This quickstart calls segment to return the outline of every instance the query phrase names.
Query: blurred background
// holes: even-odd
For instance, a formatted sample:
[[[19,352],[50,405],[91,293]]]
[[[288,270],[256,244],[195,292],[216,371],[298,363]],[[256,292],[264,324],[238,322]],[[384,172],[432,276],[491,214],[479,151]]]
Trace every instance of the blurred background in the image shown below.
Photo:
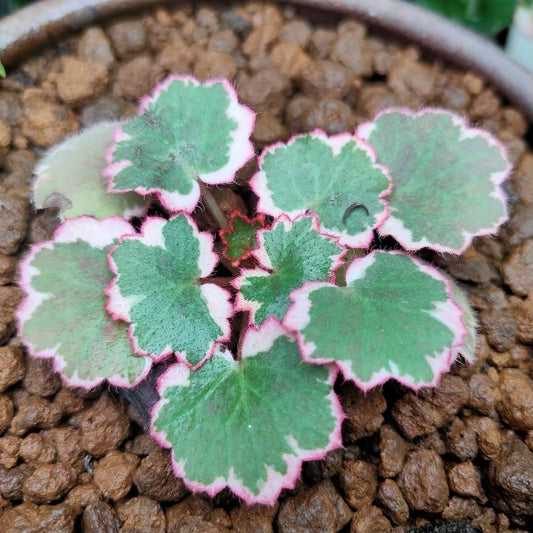
[[[533,72],[533,0],[406,0],[438,13],[449,19],[474,31],[495,40],[518,62]],[[0,18],[11,13],[37,0],[0,0]]]

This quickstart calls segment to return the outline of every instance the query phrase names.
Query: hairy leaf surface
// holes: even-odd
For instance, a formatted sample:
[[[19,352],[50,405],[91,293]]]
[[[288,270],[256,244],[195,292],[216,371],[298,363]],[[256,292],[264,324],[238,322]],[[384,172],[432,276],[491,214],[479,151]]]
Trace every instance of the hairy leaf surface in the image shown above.
[[[120,321],[113,321],[104,308],[106,298],[103,291],[113,276],[108,267],[107,253],[123,234],[135,232],[125,220],[111,217],[100,222],[86,216],[66,221],[57,230],[53,240],[34,247],[22,264],[21,271],[21,285],[27,295],[18,310],[20,333],[31,354],[35,356],[53,358],[55,369],[60,372],[68,383],[74,386],[93,387],[105,379],[117,386],[131,386],[145,377],[151,365],[151,359],[133,355],[127,333],[127,324]]]
[[[181,364],[171,366],[159,380],[160,399],[153,411],[152,433],[163,446],[171,447],[174,470],[192,490],[205,490],[212,496],[227,486],[248,503],[273,504],[283,487],[292,487],[299,475],[302,461],[321,458],[329,450],[341,446],[340,427],[343,415],[332,387],[336,371],[327,367],[302,363],[297,344],[275,320],[268,320],[260,330],[248,329],[242,345],[242,359],[236,362],[228,352],[218,353],[194,373]]]
[[[506,200],[500,184],[509,174],[511,167],[505,155],[502,145],[485,131],[469,128],[462,118],[449,112],[440,110],[425,110],[415,113],[405,110],[391,110],[381,114],[372,122],[360,126],[356,134],[367,140],[377,152],[378,162],[389,168],[394,184],[394,190],[389,198],[390,216],[379,229],[380,234],[393,236],[407,249],[419,249],[426,246],[441,251],[460,253],[468,246],[474,236],[494,233],[507,217]]]
[[[331,279],[333,269],[337,266],[343,251],[332,238],[319,234],[316,219],[312,217],[302,217],[293,222],[282,216],[270,230],[258,231],[259,248],[252,252],[259,264],[259,269],[243,269],[234,284],[239,291],[236,302],[237,310],[251,311],[253,323],[260,325],[271,316],[281,321],[291,304],[289,294],[307,281],[327,281]]]
[[[218,263],[218,257],[212,251],[213,238],[208,234],[199,232],[196,225],[188,215],[182,214],[169,220],[153,217],[147,218],[142,227],[142,235],[125,238],[113,251],[110,257],[111,268],[117,274],[110,286],[105,290],[109,297],[107,306],[112,315],[131,323],[130,333],[135,351],[160,359],[176,351],[180,359],[193,366],[200,364],[212,354],[215,341],[225,339],[229,334],[229,318],[233,312],[229,302],[230,293],[211,283],[200,283],[200,279],[209,275]]]
[[[287,214],[292,218],[305,213],[317,214],[320,224],[320,232],[340,238],[339,243],[353,247],[368,247],[372,238],[372,230],[382,224],[388,213],[385,197],[390,193],[390,182],[384,169],[375,163],[375,156],[367,145],[347,133],[329,137],[318,131],[295,137],[286,144],[276,144],[266,149],[259,160],[260,170],[252,179],[251,187],[259,197],[258,211],[275,216]]]
[[[32,200],[37,209],[54,206],[60,209],[61,220],[87,215],[100,219],[115,216],[129,217],[142,214],[145,207],[144,199],[135,193],[117,194],[108,194],[106,181],[102,174],[106,164],[105,155],[113,140],[113,132],[120,127],[121,122],[110,122],[95,125],[57,145],[45,155],[36,168],[36,178],[34,183]]]
[[[129,120],[116,135],[115,142],[108,155],[109,166],[106,170],[111,192],[133,190],[142,194],[153,192],[157,194],[165,207],[172,211],[193,211],[200,196],[199,180],[209,184],[219,184],[231,182],[237,169],[253,156],[253,148],[249,140],[255,118],[250,109],[238,103],[234,88],[226,81],[212,81],[202,84],[192,77],[171,76],[155,89],[153,96],[142,100],[140,115]]]
[[[302,352],[307,360],[319,362],[337,362],[344,375],[366,390],[392,377],[413,388],[436,384],[441,374],[450,367],[453,346],[462,344],[465,332],[459,307],[450,299],[450,291],[445,278],[434,269],[402,253],[374,252],[364,258],[353,261],[347,271],[345,288],[323,283],[309,283],[291,295],[295,303],[287,313],[284,323],[288,328],[299,332]]]

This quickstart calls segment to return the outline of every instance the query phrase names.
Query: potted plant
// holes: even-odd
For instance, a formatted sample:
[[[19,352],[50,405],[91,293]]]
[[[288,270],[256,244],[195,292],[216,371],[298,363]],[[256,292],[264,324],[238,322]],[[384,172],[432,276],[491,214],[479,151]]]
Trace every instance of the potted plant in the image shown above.
[[[211,274],[221,260],[213,251],[214,237],[200,231],[188,214],[195,210],[204,186],[228,183],[254,153],[249,140],[254,124],[254,112],[240,104],[228,82],[173,76],[161,83],[151,97],[142,100],[138,116],[123,124],[99,124],[53,149],[39,164],[33,191],[34,203],[39,209],[61,195],[69,203],[52,241],[36,245],[21,266],[21,286],[27,294],[18,311],[20,334],[32,356],[53,358],[55,368],[70,385],[91,388],[106,379],[114,385],[130,387],[145,378],[152,361],[170,360],[171,364],[159,379],[159,401],[151,413],[151,434],[166,447],[171,447],[174,470],[193,490],[204,489],[212,496],[227,486],[248,503],[274,504],[282,488],[292,487],[303,459],[323,458],[328,450],[341,446],[340,427],[343,416],[332,389],[339,368],[345,378],[366,391],[392,378],[414,389],[437,384],[459,354],[473,361],[475,349],[475,319],[465,297],[443,274],[403,253],[377,250],[348,264],[341,259],[351,250],[370,248],[374,231],[393,236],[410,251],[425,247],[460,254],[476,235],[491,234],[506,220],[506,201],[501,185],[511,170],[501,145],[485,132],[469,128],[459,117],[439,109],[420,112],[390,109],[352,133],[328,137],[320,130],[265,149],[250,185],[259,199],[255,222],[235,211],[230,229],[222,228],[226,260],[237,270],[244,256],[252,268],[239,269],[231,283],[237,294],[223,290]],[[141,198],[130,193],[155,194],[171,218],[146,216],[138,234],[122,216],[143,213]],[[244,314],[232,337],[237,338],[235,355],[229,354],[230,318],[240,311]],[[206,436],[214,429],[221,437],[209,444]],[[107,199],[103,175],[109,179]],[[404,317],[399,328],[392,319]],[[57,264],[65,265],[58,278]]]
[[[361,141],[355,141],[353,135],[340,135],[334,138],[317,132],[294,138],[287,143],[266,150],[261,158],[259,171],[252,180],[252,187],[259,197],[259,210],[269,217],[252,219],[253,212],[246,212],[247,217],[233,215],[231,227],[222,233],[221,241],[227,244],[226,274],[234,269],[239,259],[231,246],[242,245],[242,240],[250,242],[244,246],[244,268],[229,287],[236,294],[236,307],[242,313],[242,324],[233,324],[234,331],[244,329],[248,321],[255,321],[248,334],[244,334],[241,342],[237,338],[229,338],[228,321],[232,310],[228,302],[228,281],[217,276],[213,279],[209,275],[215,262],[206,232],[199,231],[187,215],[170,216],[169,221],[153,218],[153,211],[142,227],[141,234],[135,235],[122,221],[114,221],[110,227],[100,223],[90,228],[94,223],[84,218],[79,222],[66,221],[56,235],[55,244],[50,243],[40,247],[26,261],[23,271],[23,283],[31,293],[33,284],[42,284],[45,278],[54,278],[53,269],[43,278],[36,273],[36,265],[63,248],[65,250],[72,246],[73,241],[93,249],[91,253],[109,247],[112,241],[120,235],[131,233],[131,238],[125,238],[110,255],[110,263],[116,272],[115,279],[106,291],[110,297],[108,308],[116,318],[120,317],[130,323],[129,334],[137,351],[153,353],[153,359],[158,360],[163,358],[169,350],[180,352],[181,363],[167,372],[161,383],[169,386],[168,397],[180,394],[180,390],[193,390],[191,386],[183,387],[197,379],[206,383],[219,380],[220,375],[216,373],[220,370],[221,372],[234,368],[233,358],[222,348],[219,342],[229,343],[235,353],[241,354],[241,361],[236,368],[243,368],[245,363],[259,363],[261,359],[256,356],[266,352],[256,352],[258,346],[268,351],[266,344],[276,345],[277,350],[280,342],[297,349],[299,361],[302,354],[310,363],[305,368],[322,369],[324,364],[329,369],[327,400],[331,414],[331,408],[338,405],[330,394],[335,368],[342,368],[345,376],[366,388],[386,377],[371,368],[366,378],[350,370],[360,363],[349,359],[350,346],[363,342],[359,338],[350,337],[352,327],[332,334],[346,340],[344,349],[332,356],[320,344],[323,329],[320,326],[335,311],[335,302],[328,291],[342,288],[332,284],[331,268],[334,268],[338,286],[346,283],[339,298],[348,298],[355,284],[361,291],[360,285],[372,278],[371,270],[377,269],[377,279],[383,279],[383,272],[393,272],[396,267],[383,261],[409,261],[398,270],[405,271],[407,263],[417,266],[412,272],[424,273],[429,280],[439,281],[441,287],[446,287],[443,305],[446,307],[446,301],[455,302],[460,298],[451,295],[449,282],[402,254],[374,251],[365,258],[345,260],[345,266],[350,265],[346,272],[337,263],[342,250],[339,246],[367,246],[371,226],[367,227],[366,234],[351,236],[345,230],[335,235],[331,223],[327,222],[328,212],[315,212],[312,205],[291,204],[291,199],[277,189],[277,176],[283,175],[281,170],[294,173],[302,172],[302,167],[309,173],[309,168],[302,164],[308,160],[303,147],[312,147],[309,153],[328,153],[338,156],[341,152],[348,158],[355,157],[354,152],[369,165],[364,173],[375,172],[377,188],[372,195],[368,191],[364,198],[358,196],[361,190],[359,187],[350,194],[354,197],[346,205],[342,193],[346,191],[346,183],[339,190],[326,190],[325,203],[333,206],[337,204],[338,219],[335,224],[349,226],[353,220],[374,220],[376,227],[381,225],[381,233],[393,235],[409,249],[430,242],[424,238],[406,238],[405,222],[413,214],[405,211],[401,217],[394,216],[387,218],[397,220],[390,227],[385,220],[385,203],[393,205],[394,192],[390,194],[390,183],[379,164],[382,164],[389,169],[395,165],[394,161],[381,161],[380,158],[390,151],[378,148],[390,141],[390,124],[382,129],[379,126],[390,121],[398,123],[397,130],[403,133],[391,137],[395,139],[394,143],[408,140],[404,139],[406,130],[418,130],[413,126],[433,116],[433,120],[447,120],[454,131],[461,132],[456,139],[475,139],[471,143],[484,143],[490,152],[493,142],[461,123],[453,115],[443,113],[416,113],[412,115],[396,110],[376,118],[369,124],[359,127],[358,138],[365,138],[377,153],[377,165]],[[137,183],[133,187],[123,181],[134,180],[147,174],[144,172],[134,172],[134,166],[125,162],[138,158],[142,169],[144,164],[158,165],[157,161],[150,161],[141,157],[146,155],[146,146],[156,147],[159,135],[143,141],[131,140],[139,133],[134,127],[144,120],[148,120],[149,110],[159,116],[172,116],[167,107],[160,115],[155,110],[170,90],[169,85],[164,86],[158,95],[144,101],[139,119],[135,119],[122,126],[118,125],[107,126],[107,130],[95,129],[92,138],[80,139],[90,133],[90,130],[71,142],[97,149],[96,139],[101,140],[103,145],[113,144],[114,148],[108,155],[111,166],[107,171],[108,178],[116,190],[112,197],[120,199],[122,212],[137,209],[137,214],[144,218],[143,203],[130,196],[126,202],[122,193],[116,194],[117,191],[136,188],[140,193],[156,193],[165,211],[159,212],[159,214],[193,208],[199,188],[204,189],[203,203],[209,207],[213,203],[208,199],[213,187],[202,185],[183,185],[184,175],[171,177],[169,182],[182,183],[180,199],[167,187],[161,187],[162,180],[158,180],[157,183]],[[293,477],[302,459],[322,456],[335,442],[334,434],[338,436],[340,416],[330,418],[333,425],[324,431],[328,438],[321,445],[322,451],[317,451],[318,447],[307,446],[307,450],[293,442],[292,454],[297,458],[288,462],[287,478],[271,472],[274,482],[256,485],[257,481],[252,481],[252,486],[240,482],[242,477],[227,475],[213,482],[186,470],[197,461],[194,456],[187,456],[187,461],[176,459],[176,471],[183,467],[182,473],[188,478],[190,487],[209,487],[211,493],[217,492],[223,485],[228,485],[241,496],[249,501],[271,502],[282,487],[288,484],[288,479]],[[164,304],[167,308],[180,308],[184,306],[179,299],[180,293],[201,295],[200,299],[187,298],[193,308],[199,308],[199,301],[206,302],[207,316],[212,317],[200,329],[199,322],[195,319],[194,326],[197,329],[215,330],[215,334],[206,345],[204,335],[188,339],[189,350],[170,345],[167,337],[155,338],[149,333],[155,329],[147,323],[137,320],[144,316],[144,321],[161,318],[157,314],[157,306],[148,303],[148,300],[156,300],[159,305],[167,295],[171,300]],[[305,283],[305,288],[293,294],[293,288],[280,290],[280,280],[275,279],[280,266],[277,263],[285,265],[286,257],[276,256],[276,243],[283,243],[284,238],[291,242],[298,242],[291,239],[304,239],[304,242],[312,243],[312,249],[325,249],[324,256],[329,258],[329,267],[321,277],[309,279],[306,283],[305,278],[298,281],[299,284]],[[142,279],[154,279],[156,271],[149,271],[149,265],[156,265],[159,273],[161,265],[177,264],[176,261],[184,255],[200,270],[193,277],[192,288],[188,285],[173,288],[173,292],[167,289],[157,292],[157,287],[167,287],[162,279],[154,286],[156,290],[153,294],[142,295],[130,291],[132,287],[138,287],[140,275]],[[448,347],[441,353],[447,362],[444,365],[436,363],[432,367],[436,372],[433,377],[423,377],[419,384],[428,384],[438,379],[436,376],[450,362],[452,344],[459,344],[465,334],[464,323],[461,330],[457,325],[457,317],[454,320],[448,312],[443,314],[449,318],[447,328],[454,338],[450,343],[448,338]],[[45,188],[51,184],[46,178],[53,173],[48,172],[48,167],[54,167],[54,157],[61,161],[61,152],[69,152],[70,146],[67,144],[51,153],[48,160],[45,159],[39,168],[40,179],[34,192],[35,197],[45,201],[50,195],[50,190]],[[53,304],[54,297],[45,299],[42,294],[51,294],[48,287],[41,285],[41,296],[27,299],[21,310],[23,322],[31,329],[49,329],[31,325],[32,319],[39,316],[39,305]],[[112,372],[107,377],[119,385],[128,381],[133,382],[145,374],[148,358],[132,358],[129,353],[129,359],[133,360],[138,369],[126,372]],[[55,352],[54,356],[58,366],[64,366],[63,369],[74,383],[96,384],[78,373],[70,364],[69,357]],[[171,233],[176,230],[181,237],[176,242],[186,242],[190,253],[165,257],[170,243],[176,239]],[[52,183],[57,188],[54,191],[69,201],[71,210],[75,211],[78,205],[75,197],[72,196],[74,191],[68,189],[68,180],[58,186],[57,183]],[[495,228],[502,221],[504,211],[498,212],[496,205],[502,206],[501,201],[488,194],[488,198],[497,201],[491,209],[495,222],[487,224],[481,229]],[[176,439],[168,435],[169,427],[156,425],[162,422],[154,422],[154,433],[167,444]],[[158,418],[164,419],[172,410],[172,402],[161,401],[156,412]],[[436,239],[440,251],[459,250],[466,244],[444,243]],[[321,304],[312,311],[321,297],[331,304],[331,313],[325,316],[320,314]],[[499,177],[494,176],[493,185],[496,191],[501,190],[498,184],[508,170],[504,163],[501,169],[494,171]],[[250,154],[249,144],[240,138],[241,152],[239,156],[241,165]],[[328,174],[342,162],[336,160],[334,165],[324,163],[322,158],[319,161],[310,160],[309,165],[316,167],[323,163],[326,164]],[[285,300],[294,305],[287,315],[276,300],[282,294]],[[206,176],[209,184],[209,175],[215,176],[213,179],[228,179],[211,168],[198,173]],[[267,307],[280,316],[276,322],[268,318],[269,314],[262,316],[261,310]],[[235,102],[233,107],[236,114],[231,117],[238,124],[244,111]],[[217,372],[202,375],[213,360],[218,366]],[[401,369],[396,375],[404,376],[404,381],[416,386],[416,379],[406,377],[408,375]],[[410,226],[417,229],[427,216],[413,216],[414,226]],[[174,147],[181,155],[190,153],[192,147]],[[115,140],[104,142],[104,137],[107,135],[107,140],[118,127],[120,132],[115,135]],[[195,81],[188,79],[183,86],[199,87]],[[108,240],[103,244],[96,235],[102,235],[102,227]],[[261,287],[267,287],[271,283],[278,289],[262,292]],[[385,250],[393,246],[393,240],[380,244]],[[138,255],[145,258],[140,264],[146,267],[144,272],[139,270]],[[180,263],[179,272],[184,272],[193,267]],[[251,119],[241,129],[250,133]],[[416,138],[415,145],[425,141],[424,134]],[[306,265],[305,258],[298,257],[298,266]],[[209,409],[199,409],[199,413],[215,408],[220,402],[215,402]],[[81,236],[86,232],[96,237],[91,243],[91,238]],[[201,105],[206,117],[210,117],[205,105]],[[294,390],[295,406],[297,405],[298,390]],[[363,305],[361,310],[362,315],[370,311]],[[309,268],[307,270],[322,270],[325,266]],[[147,152],[159,153],[162,150],[155,148]],[[145,310],[139,302],[141,299],[147,304]],[[95,365],[84,367],[90,371],[94,370]],[[221,124],[220,113],[214,121]],[[211,89],[225,84],[211,84]],[[211,464],[211,472],[216,471],[216,465]],[[397,363],[390,366],[394,374]],[[373,334],[367,332],[364,337],[371,338]],[[224,135],[223,126],[217,134]],[[467,303],[461,305],[468,313]],[[53,350],[56,346],[44,349],[45,356],[49,348]],[[342,310],[336,322],[341,322]],[[270,397],[274,405],[278,398]],[[32,345],[31,332],[27,338]],[[236,378],[231,372],[230,382]],[[199,254],[193,262],[194,252]],[[250,385],[245,378],[242,384]],[[160,174],[165,175],[165,169],[160,170]],[[448,304],[449,311],[455,304]],[[61,216],[68,217],[67,210]],[[353,256],[359,255],[357,252],[350,252]],[[216,304],[210,304],[210,296]],[[187,191],[183,200],[183,189]],[[253,365],[249,367],[253,376]],[[295,270],[294,264],[288,271]],[[203,343],[205,346],[201,349],[198,346]],[[379,131],[387,132],[380,136]],[[395,174],[391,171],[392,181]],[[235,171],[237,163],[231,169]],[[389,294],[393,292],[389,285]],[[292,339],[297,339],[298,346]],[[88,301],[85,297],[78,299]],[[193,441],[198,442],[197,435]],[[82,153],[85,153],[87,149],[83,148]],[[216,355],[208,359],[216,351]],[[351,168],[354,166],[345,162]],[[259,301],[257,295],[262,295]]]

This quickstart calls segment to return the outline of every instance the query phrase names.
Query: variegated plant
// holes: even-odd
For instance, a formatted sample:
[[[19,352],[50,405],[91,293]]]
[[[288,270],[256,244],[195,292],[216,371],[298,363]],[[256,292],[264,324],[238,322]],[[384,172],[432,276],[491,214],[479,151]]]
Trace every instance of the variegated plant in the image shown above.
[[[460,118],[446,111],[390,109],[356,131],[329,137],[318,130],[266,148],[258,160],[259,169],[249,185],[259,198],[255,213],[233,213],[229,221],[222,219],[210,186],[231,183],[237,170],[254,154],[249,138],[255,121],[252,111],[239,103],[229,82],[215,79],[203,84],[188,76],[167,78],[141,105],[137,116],[125,122],[97,125],[53,148],[37,166],[33,195],[35,207],[59,206],[62,222],[51,241],[35,245],[21,265],[21,286],[27,294],[18,311],[19,329],[31,356],[51,358],[67,383],[90,388],[105,379],[116,386],[132,387],[146,376],[152,361],[166,361],[168,367],[158,381],[159,400],[152,411],[151,432],[161,445],[172,449],[173,468],[191,489],[215,494],[227,486],[248,503],[273,503],[283,488],[294,486],[304,460],[323,458],[327,451],[342,445],[340,429],[343,415],[333,386],[337,373],[367,390],[392,378],[414,389],[435,385],[458,356],[474,361],[476,320],[465,296],[453,280],[411,253],[423,247],[460,254],[476,236],[495,232],[508,215],[501,185],[511,169],[500,144],[486,132],[471,128]],[[219,236],[199,230],[194,212],[199,200],[221,223]],[[393,237],[406,251],[380,249],[376,234]],[[136,230],[126,219],[136,215]]]

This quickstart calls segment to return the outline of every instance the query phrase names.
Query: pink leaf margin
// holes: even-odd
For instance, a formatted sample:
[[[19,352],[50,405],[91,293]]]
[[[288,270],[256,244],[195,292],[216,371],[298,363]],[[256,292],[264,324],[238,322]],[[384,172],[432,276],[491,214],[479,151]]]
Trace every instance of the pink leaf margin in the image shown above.
[[[186,213],[181,213],[168,220],[160,217],[147,217],[141,227],[140,234],[125,235],[120,240],[119,244],[111,248],[107,256],[109,267],[114,274],[113,279],[103,292],[108,296],[105,306],[107,311],[115,320],[119,319],[129,323],[128,336],[134,353],[143,356],[148,356],[155,362],[160,362],[174,354],[178,360],[194,370],[203,365],[205,361],[211,358],[218,342],[225,342],[230,339],[231,333],[229,319],[234,315],[234,309],[230,302],[231,298],[230,292],[214,284],[202,284],[200,289],[211,316],[223,333],[221,337],[212,342],[210,349],[203,359],[196,365],[191,365],[187,359],[185,352],[178,352],[169,346],[159,354],[153,354],[142,349],[139,345],[135,333],[135,325],[132,321],[130,313],[133,306],[144,298],[143,296],[125,297],[121,294],[118,284],[120,277],[117,266],[113,258],[113,253],[120,244],[126,240],[136,240],[147,246],[165,248],[163,229],[168,222],[178,217],[185,217],[192,229],[194,237],[198,240],[200,252],[198,262],[201,277],[208,277],[216,266],[219,260],[217,255],[213,250],[214,237],[209,233],[199,231],[198,227],[190,215]]]
[[[377,126],[376,121],[385,114],[398,113],[413,117],[422,116],[426,114],[440,114],[449,116],[455,126],[459,127],[461,131],[459,141],[478,136],[484,138],[490,146],[498,148],[502,158],[506,163],[506,168],[502,171],[490,174],[490,180],[495,187],[491,195],[502,203],[503,213],[492,227],[481,229],[474,233],[463,231],[464,242],[462,246],[457,249],[437,243],[433,243],[424,238],[418,241],[413,240],[411,231],[405,227],[402,220],[391,214],[378,229],[380,234],[393,236],[405,249],[414,251],[426,247],[442,253],[461,254],[469,247],[474,237],[495,234],[503,223],[508,219],[509,215],[507,204],[507,197],[503,189],[502,185],[509,177],[513,168],[504,145],[498,140],[485,130],[471,127],[466,119],[446,109],[428,107],[416,111],[402,107],[393,107],[384,110],[377,114],[373,120],[359,125],[356,131],[356,136],[361,138],[368,142],[371,134]]]
[[[289,309],[282,324],[289,330],[296,334],[303,359],[309,363],[322,364],[334,363],[338,366],[345,378],[353,382],[362,390],[366,392],[375,387],[383,384],[391,378],[414,390],[419,390],[424,387],[436,387],[442,375],[449,370],[458,348],[463,345],[467,332],[462,319],[463,313],[462,308],[451,298],[452,290],[449,280],[435,268],[416,259],[404,252],[396,251],[387,252],[375,251],[362,258],[356,258],[349,266],[346,272],[346,281],[347,285],[358,279],[362,279],[366,274],[366,270],[374,263],[376,254],[385,253],[397,255],[404,255],[417,265],[420,271],[444,283],[448,298],[447,302],[435,302],[435,309],[429,314],[445,325],[453,333],[453,340],[451,345],[443,349],[441,353],[433,356],[427,355],[426,359],[432,370],[434,377],[431,382],[423,383],[416,383],[411,376],[396,374],[385,369],[375,372],[368,381],[363,381],[354,374],[351,368],[351,362],[347,360],[338,360],[327,358],[313,358],[312,355],[316,349],[316,345],[312,342],[306,340],[302,330],[310,323],[311,302],[309,298],[310,294],[322,287],[335,287],[331,283],[319,282],[309,282],[300,288],[292,292],[290,296],[294,303]]]
[[[309,218],[313,221],[311,229],[317,232],[321,237],[330,239],[336,243],[340,249],[338,254],[329,257],[333,260],[330,270],[330,274],[329,283],[335,283],[335,270],[339,268],[343,263],[343,259],[347,251],[345,247],[341,245],[337,236],[327,234],[322,232],[320,224],[317,216],[304,214],[299,215],[292,219],[286,214],[282,214],[275,219],[270,227],[259,229],[256,233],[256,238],[258,246],[251,251],[251,255],[257,260],[258,267],[251,269],[241,269],[239,276],[232,280],[232,286],[237,290],[234,307],[236,312],[250,312],[250,324],[255,324],[255,314],[262,304],[258,301],[245,300],[240,290],[245,283],[248,277],[262,277],[270,275],[273,268],[264,243],[264,236],[265,232],[273,231],[279,224],[283,224],[286,232],[290,231],[294,223],[304,218]]]
[[[198,203],[200,196],[200,188],[197,182],[193,182],[191,191],[186,195],[176,193],[172,193],[163,189],[155,188],[148,188],[140,186],[135,188],[118,188],[114,182],[115,177],[123,170],[133,165],[132,161],[124,160],[114,162],[114,152],[119,142],[124,141],[128,141],[133,138],[127,134],[123,130],[121,125],[115,131],[112,144],[106,153],[106,161],[108,165],[103,172],[103,176],[107,179],[108,185],[108,193],[115,194],[119,194],[133,191],[142,196],[146,196],[151,194],[155,194],[161,204],[167,209],[172,212],[181,211],[192,212]]]
[[[222,84],[230,99],[230,103],[226,111],[226,117],[237,121],[237,127],[231,133],[232,140],[229,150],[228,162],[222,167],[210,173],[199,174],[198,178],[206,184],[211,185],[230,183],[234,181],[236,172],[255,155],[253,146],[250,139],[255,123],[255,113],[248,107],[238,103],[238,99],[235,89],[228,80],[216,78],[202,83],[194,77],[189,75],[171,75],[156,86],[151,96],[146,96],[141,99],[138,114],[139,116],[146,111],[150,104],[156,102],[161,92],[167,91],[170,85],[174,82],[208,87],[217,84]],[[194,210],[201,196],[199,184],[195,180],[192,184],[191,192],[185,195],[154,187],[149,188],[138,187],[133,190],[139,194],[144,195],[155,193],[163,206],[171,212],[184,211],[190,213]],[[132,139],[119,127],[115,135],[113,144],[108,151],[106,155],[108,166],[104,171],[104,175],[108,180],[108,193],[121,193],[131,189],[117,189],[114,183],[114,179],[119,172],[133,164],[130,160],[114,162],[113,154],[119,142]]]
[[[342,148],[349,142],[354,142],[357,148],[365,152],[370,159],[374,167],[378,168],[386,177],[389,184],[387,188],[378,195],[384,209],[375,215],[374,226],[357,235],[350,235],[345,230],[339,231],[320,224],[320,233],[327,236],[338,239],[339,244],[353,248],[367,248],[371,244],[373,237],[373,231],[381,227],[388,218],[390,214],[388,201],[385,199],[392,193],[393,183],[388,168],[377,163],[377,155],[373,147],[363,139],[349,133],[341,133],[329,137],[323,130],[317,129],[309,133],[293,135],[287,142],[278,142],[265,148],[258,159],[259,171],[250,179],[250,187],[259,199],[256,211],[276,217],[285,215],[292,219],[307,213],[308,207],[299,208],[289,211],[284,211],[277,207],[272,198],[272,192],[268,187],[268,179],[265,172],[262,168],[265,157],[281,148],[285,148],[301,137],[311,136],[322,141],[330,147],[334,156],[339,154]]]
[[[187,478],[185,460],[177,460],[171,452],[172,467],[176,476],[182,479],[185,485],[193,492],[206,492],[211,498],[227,487],[248,505],[258,504],[273,505],[277,500],[281,491],[286,488],[290,489],[294,487],[301,474],[302,462],[307,461],[320,460],[330,451],[343,446],[341,428],[345,416],[338,398],[333,389],[338,372],[336,365],[328,365],[329,376],[327,383],[332,387],[328,397],[332,415],[335,421],[335,426],[325,447],[317,450],[304,450],[299,447],[295,438],[287,435],[287,440],[295,454],[284,454],[283,458],[287,466],[287,473],[283,474],[268,465],[264,465],[267,475],[264,484],[257,493],[253,492],[238,479],[231,468],[226,477],[220,476],[208,485]],[[242,358],[252,357],[263,351],[269,350],[280,336],[293,337],[275,318],[269,318],[258,328],[249,328],[244,335],[242,346]],[[155,430],[154,423],[161,409],[168,400],[163,399],[164,390],[169,387],[180,386],[189,386],[190,370],[181,363],[170,367],[158,380],[158,392],[161,399],[155,404],[151,412],[150,434],[162,447],[172,449],[165,432]],[[227,352],[219,355],[237,364]]]
[[[221,84],[229,97],[230,103],[226,111],[226,117],[235,120],[238,126],[232,133],[232,143],[230,147],[229,161],[226,165],[211,173],[200,174],[199,177],[205,184],[214,185],[233,182],[235,173],[240,168],[255,155],[254,148],[249,139],[253,131],[255,120],[255,114],[252,109],[238,102],[238,96],[234,87],[226,78],[215,78],[202,82],[190,75],[170,75],[154,89],[153,95],[142,98],[139,110],[139,114],[143,113],[151,103],[155,102],[162,91],[166,91],[173,82],[177,82],[189,85],[209,87],[217,84]]]
[[[228,228],[224,228],[219,231],[219,235],[223,246],[223,254],[233,267],[238,268],[240,263],[251,257],[253,249],[246,251],[241,257],[236,260],[233,260],[226,255],[229,244],[226,237],[234,231],[233,225],[236,217],[242,218],[247,224],[252,225],[256,223],[261,223],[262,229],[266,229],[266,223],[264,215],[260,213],[251,218],[241,213],[237,210],[233,210],[230,215],[230,218],[228,224]]]
[[[62,371],[66,363],[57,353],[54,359],[54,371],[60,373],[63,380],[68,386],[83,388],[87,390],[93,389],[105,381],[106,381],[113,386],[123,388],[131,388],[136,386],[148,376],[152,367],[152,361],[149,357],[137,356],[132,353],[130,357],[141,358],[144,360],[144,367],[141,373],[138,374],[134,381],[130,382],[122,375],[118,373],[104,378],[97,378],[93,380],[87,380],[80,378],[77,372],[74,373],[72,377],[66,376]]]
[[[453,348],[452,357],[452,364],[461,357],[469,364],[473,365],[477,358],[476,354],[478,345],[476,336],[479,328],[479,322],[476,314],[463,290],[460,286],[447,276],[443,274],[449,281],[452,291],[453,298],[463,311],[463,322],[466,329],[466,333],[463,344]],[[470,348],[466,345],[470,336],[471,344]],[[467,316],[470,315],[471,324],[468,323]]]
[[[86,132],[96,129],[103,126],[115,126],[115,132],[112,137],[116,139],[117,133],[122,123],[121,121],[102,121],[87,128],[69,137],[60,143],[48,150],[34,169],[35,179],[32,184],[32,202],[36,208],[42,208],[46,205],[37,205],[36,198],[36,191],[40,183],[47,182],[54,178],[49,172],[48,159],[65,150],[72,150],[71,144]],[[127,219],[136,216],[143,217],[149,208],[146,205],[123,210],[122,216]],[[102,185],[104,186],[107,179],[106,173],[106,169],[103,169],[102,176]],[[108,162],[109,147],[104,157]],[[59,215],[62,222],[65,220],[60,211]],[[119,191],[123,193],[128,191]]]
[[[23,332],[24,326],[43,302],[51,296],[34,290],[32,284],[32,279],[41,273],[32,265],[34,259],[39,252],[44,249],[52,250],[55,243],[71,243],[81,240],[96,248],[105,248],[125,234],[134,232],[133,227],[125,220],[120,217],[110,217],[102,220],[98,220],[88,216],[83,216],[66,220],[55,230],[52,240],[32,246],[29,252],[21,263],[18,283],[26,295],[15,312],[18,325],[18,334],[22,338],[30,356],[38,358],[48,358],[53,360],[54,371],[60,374],[63,381],[70,386],[90,389],[95,387],[106,380],[112,385],[129,388],[135,386],[147,376],[151,367],[151,361],[147,360],[143,372],[131,383],[118,374],[112,376],[97,378],[93,380],[84,380],[75,373],[71,377],[61,372],[67,363],[60,353],[60,346],[57,345],[46,350],[37,350],[34,345],[24,338]]]

